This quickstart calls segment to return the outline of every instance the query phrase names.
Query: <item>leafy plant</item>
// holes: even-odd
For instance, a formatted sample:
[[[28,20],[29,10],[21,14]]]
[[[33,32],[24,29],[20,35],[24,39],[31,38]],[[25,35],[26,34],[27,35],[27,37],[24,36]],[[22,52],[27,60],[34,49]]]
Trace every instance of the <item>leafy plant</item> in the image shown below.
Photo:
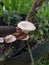
[[[44,20],[49,20],[49,2],[44,2],[42,6],[40,6],[42,7],[38,9],[38,13],[37,16]]]
[[[3,14],[3,9],[1,3],[0,5],[0,16],[4,15]]]
[[[12,11],[15,10],[17,10],[17,7],[18,3],[17,5],[18,1],[19,0],[13,0],[15,1],[11,0],[11,5],[10,6]]]
[[[21,17],[19,16],[17,11],[10,11],[12,12],[7,11],[5,13],[4,11],[3,18],[4,16],[4,21],[6,25],[17,25],[17,24],[21,19]]]
[[[42,42],[43,40],[46,41],[46,40],[49,40],[49,2],[44,2],[43,5],[41,6],[41,8],[38,9],[38,14],[37,14],[37,17],[38,17],[38,23],[36,25],[37,26],[37,31],[36,32],[37,33],[37,37],[35,37],[36,42],[39,42],[40,43],[42,38]],[[46,55],[42,57],[41,61],[40,62],[38,65],[49,65],[49,53]],[[39,41],[39,38],[40,38],[40,41]],[[39,36],[40,36],[40,37]],[[44,39],[45,39],[45,40]]]
[[[47,40],[49,40],[49,2],[44,2],[42,6],[40,6],[42,7],[38,9],[37,18],[37,22],[35,23],[36,27],[37,28],[35,32],[30,32],[31,36],[33,33],[33,39],[31,39],[35,42],[39,43],[43,42]]]
[[[21,18],[20,17],[16,12],[17,10],[19,14],[27,14],[29,9],[30,9],[30,7],[32,4],[33,0],[18,0],[20,1],[16,0],[12,1],[14,0],[2,0],[2,3],[5,5],[1,6],[0,7],[0,16],[1,14],[4,18],[4,22],[9,25],[11,24],[11,20],[13,21],[13,19],[18,22],[19,19],[19,22]],[[15,13],[12,12],[16,11],[15,12]],[[12,22],[13,25],[14,22]],[[13,14],[12,15],[12,13],[13,13]],[[15,24],[16,24],[16,23],[15,22]]]
[[[49,53],[47,54],[43,57],[41,59],[39,64],[37,65],[49,65]]]
[[[32,36],[32,41],[36,42],[37,43],[41,44],[41,42],[46,42],[44,41],[49,40],[49,21],[46,20],[44,21],[40,19],[40,21],[36,23],[35,24],[37,29],[35,30],[37,31],[31,32],[29,33],[34,36]]]
[[[15,1],[11,0],[2,0],[2,1],[4,5],[6,10],[11,11],[15,10],[19,12],[21,14],[27,14],[34,0],[13,0]]]
[[[17,7],[18,12],[23,14],[27,14],[34,0],[19,0],[18,5],[18,9]]]
[[[10,0],[6,1],[8,0],[2,0],[2,1],[4,4],[6,10],[10,11]]]

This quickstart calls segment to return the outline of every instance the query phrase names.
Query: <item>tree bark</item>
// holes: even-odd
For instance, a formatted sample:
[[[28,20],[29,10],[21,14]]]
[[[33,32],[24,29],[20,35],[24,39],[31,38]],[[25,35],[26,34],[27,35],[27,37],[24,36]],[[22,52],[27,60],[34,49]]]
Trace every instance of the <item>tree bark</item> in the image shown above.
[[[41,6],[45,0],[34,0],[34,1],[31,8],[30,9],[29,13],[27,14],[29,15],[27,15],[25,20],[32,22],[35,22],[36,21],[36,17],[35,17],[37,13],[37,8]]]

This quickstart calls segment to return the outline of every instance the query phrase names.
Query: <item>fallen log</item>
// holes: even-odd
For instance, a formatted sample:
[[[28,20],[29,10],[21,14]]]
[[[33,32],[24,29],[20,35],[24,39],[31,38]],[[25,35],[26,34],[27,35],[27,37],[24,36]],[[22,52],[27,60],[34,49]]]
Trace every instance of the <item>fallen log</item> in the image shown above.
[[[3,37],[7,35],[12,34],[16,31],[16,28],[13,26],[0,26],[0,37]]]

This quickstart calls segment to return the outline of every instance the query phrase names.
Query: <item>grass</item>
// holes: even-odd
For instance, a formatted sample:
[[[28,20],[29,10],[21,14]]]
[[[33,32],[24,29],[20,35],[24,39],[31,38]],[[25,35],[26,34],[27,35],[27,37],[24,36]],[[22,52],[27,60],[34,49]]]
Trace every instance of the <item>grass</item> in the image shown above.
[[[4,4],[6,10],[11,11],[16,10],[21,14],[27,14],[34,0],[13,0],[15,1],[11,0],[2,0],[2,1]]]

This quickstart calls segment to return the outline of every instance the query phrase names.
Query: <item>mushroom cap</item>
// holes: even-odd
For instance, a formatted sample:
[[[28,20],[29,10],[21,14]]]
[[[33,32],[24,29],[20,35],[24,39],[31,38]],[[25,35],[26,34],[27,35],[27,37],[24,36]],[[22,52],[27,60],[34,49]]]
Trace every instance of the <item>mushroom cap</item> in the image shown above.
[[[34,31],[36,28],[33,23],[32,23],[28,21],[20,21],[22,22],[18,23],[17,27],[18,27],[23,30],[28,31]]]
[[[15,41],[16,41],[16,37],[13,35],[7,35],[5,38],[5,42],[7,43],[11,43]]]
[[[0,43],[3,43],[4,42],[4,38],[0,37]]]

